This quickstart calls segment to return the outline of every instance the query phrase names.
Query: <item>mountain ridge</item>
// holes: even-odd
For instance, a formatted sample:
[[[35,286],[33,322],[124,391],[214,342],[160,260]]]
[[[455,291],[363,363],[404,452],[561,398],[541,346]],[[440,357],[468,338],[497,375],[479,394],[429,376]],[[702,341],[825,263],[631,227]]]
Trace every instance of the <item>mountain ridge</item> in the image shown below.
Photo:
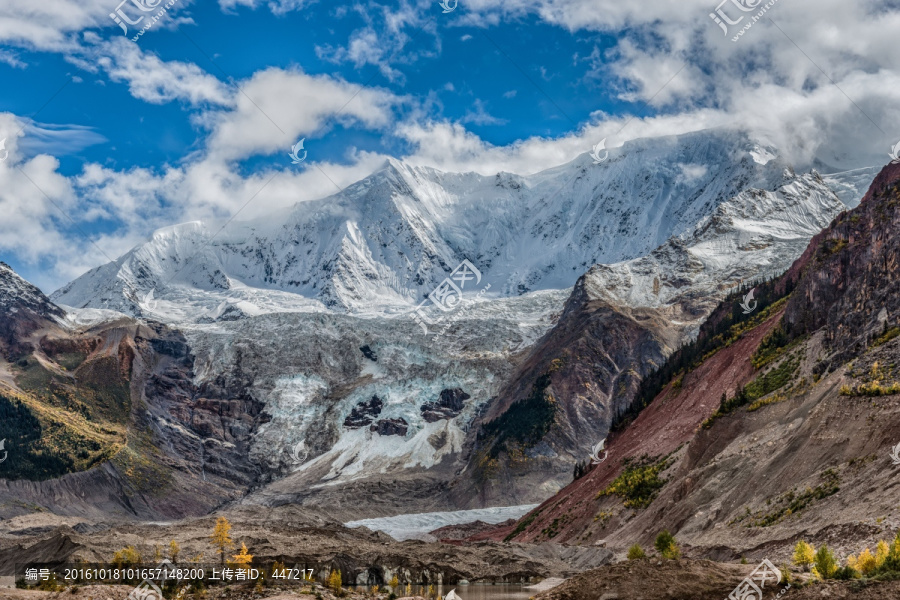
[[[762,149],[741,131],[711,130],[662,138],[631,141],[611,152],[609,161],[596,166],[586,154],[569,163],[528,176],[499,173],[491,177],[470,173],[447,173],[388,159],[381,169],[334,196],[297,205],[252,222],[232,223],[215,239],[212,227],[196,222],[165,228],[112,264],[96,268],[50,295],[56,303],[78,307],[108,308],[170,322],[216,320],[226,313],[236,316],[270,312],[335,310],[352,314],[386,314],[410,309],[467,257],[492,285],[489,297],[508,297],[543,289],[567,289],[591,265],[614,263],[646,255],[674,236],[684,235],[721,203],[748,189],[773,190],[783,183],[787,165],[773,149]]]
[[[728,297],[705,323],[703,337],[714,342],[680,370],[673,368],[659,393],[625,429],[608,440],[609,457],[517,523],[479,537],[532,541],[552,539],[566,543],[603,544],[622,556],[631,544],[649,545],[664,527],[676,536],[686,555],[696,558],[788,561],[797,539],[831,546],[838,557],[892,537],[900,522],[890,499],[894,483],[890,452],[897,440],[900,339],[900,306],[896,299],[899,247],[894,232],[900,220],[900,166],[888,165],[881,172],[858,207],[841,213],[817,236],[783,276],[762,286],[768,306],[758,314],[744,317],[738,307],[739,292]],[[648,482],[648,488],[631,487],[636,477]]]

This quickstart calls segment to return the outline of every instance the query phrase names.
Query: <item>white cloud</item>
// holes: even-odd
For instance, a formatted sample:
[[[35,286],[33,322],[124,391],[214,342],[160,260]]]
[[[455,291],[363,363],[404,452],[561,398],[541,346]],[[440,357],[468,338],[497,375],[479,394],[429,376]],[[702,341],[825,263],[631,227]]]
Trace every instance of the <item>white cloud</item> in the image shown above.
[[[103,143],[107,141],[104,136],[96,132],[93,128],[80,125],[60,125],[37,123],[30,121],[26,121],[27,124],[23,132],[23,136],[18,143],[18,148],[26,155],[49,154],[57,157],[77,153],[90,146]]]
[[[12,51],[0,49],[0,62],[4,63],[14,68],[24,69],[26,66],[26,64],[18,58],[18,55]]]
[[[392,120],[391,107],[401,100],[391,93],[373,88],[365,88],[330,76],[312,76],[297,70],[289,71],[272,68],[255,73],[248,81],[240,83],[243,92],[236,95],[234,108],[208,112],[198,118],[198,123],[210,129],[207,151],[210,158],[219,161],[235,160],[255,154],[266,154],[284,150],[301,137],[310,136],[335,120],[346,123],[355,122],[367,128],[376,129],[386,127]],[[310,150],[313,159],[315,150]]]
[[[4,0],[0,5],[0,43],[44,50],[63,51],[75,47],[70,35],[84,29],[101,25],[114,25],[107,15],[116,7],[110,0],[84,0],[77,2],[62,0]]]
[[[503,125],[509,122],[508,120],[496,117],[488,113],[482,100],[476,99],[473,103],[471,108],[460,120],[461,123],[479,125]]]
[[[265,2],[273,13],[279,15],[294,11],[299,11],[314,3],[317,0],[269,0],[271,1]],[[255,9],[265,3],[262,0],[219,0],[219,5],[224,11],[229,12],[238,6],[242,6]]]
[[[374,3],[353,5],[354,11],[365,20],[366,25],[352,32],[345,46],[324,45],[315,47],[319,58],[337,63],[350,62],[358,69],[368,64],[377,66],[383,75],[393,82],[403,82],[403,75],[393,64],[409,64],[424,56],[432,56],[440,51],[440,37],[436,35],[436,24],[427,14],[433,3],[421,0],[414,2],[401,0],[396,11],[389,6]],[[423,40],[423,32],[433,37],[435,50],[429,49]]]
[[[123,38],[117,38],[86,49],[87,58],[102,68],[109,76],[112,81],[127,83],[131,94],[136,98],[152,103],[159,104],[176,100],[187,102],[193,105],[207,104],[228,105],[233,103],[234,90],[213,76],[205,72],[195,64],[177,61],[163,61],[154,54],[142,51],[139,45]]]

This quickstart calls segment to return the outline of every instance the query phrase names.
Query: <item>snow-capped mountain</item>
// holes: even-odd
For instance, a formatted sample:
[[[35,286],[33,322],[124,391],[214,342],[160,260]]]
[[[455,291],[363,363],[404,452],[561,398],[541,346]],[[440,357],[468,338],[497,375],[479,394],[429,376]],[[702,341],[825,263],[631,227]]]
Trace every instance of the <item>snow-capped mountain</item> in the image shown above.
[[[773,277],[782,274],[802,252],[812,237],[827,226],[846,206],[817,172],[798,176],[791,170],[785,170],[783,184],[772,190],[749,189],[718,205],[713,213],[702,218],[690,231],[672,238],[646,256],[610,265],[595,264],[586,275],[585,287],[590,297],[622,306],[656,308],[702,297],[706,300],[716,302],[732,287],[764,277]],[[705,318],[705,313],[699,313],[698,318]]]
[[[229,397],[251,398],[262,407],[260,415],[229,434],[244,445],[264,484],[246,501],[267,504],[332,502],[350,507],[364,497],[369,514],[390,514],[395,498],[380,487],[402,475],[410,490],[433,489],[416,509],[431,510],[458,507],[460,501],[447,498],[444,482],[467,473],[467,461],[483,416],[499,411],[520,397],[513,380],[528,384],[533,354],[555,346],[553,332],[572,285],[587,272],[580,292],[618,306],[656,311],[657,328],[647,334],[657,341],[631,352],[605,346],[610,355],[625,357],[614,371],[630,373],[631,361],[647,362],[650,345],[659,360],[686,338],[731,286],[787,269],[809,240],[845,207],[818,173],[798,174],[770,148],[761,147],[742,133],[718,130],[633,142],[611,151],[609,161],[596,165],[588,155],[532,176],[455,174],[388,161],[383,168],[339,194],[250,222],[221,225],[192,222],[164,229],[117,261],[91,271],[52,296],[61,305],[113,309],[180,325],[194,357],[194,384]],[[477,289],[488,290],[447,321],[448,335],[434,337],[408,318],[397,318],[432,290],[465,258],[482,273]],[[519,497],[506,488],[493,503],[538,501],[558,488],[582,452],[577,431],[566,431],[531,494]],[[601,394],[586,399],[593,407],[578,421],[593,432],[603,430],[617,406],[629,400]],[[474,507],[489,497],[472,497],[464,505]]]
[[[335,310],[355,314],[396,312],[416,304],[466,258],[485,276],[480,286],[490,285],[489,298],[516,296],[534,290],[567,289],[593,264],[608,264],[645,256],[673,236],[684,235],[715,214],[721,204],[749,189],[771,191],[785,183],[786,164],[773,148],[763,148],[740,132],[718,130],[630,142],[610,152],[610,160],[598,165],[586,154],[567,164],[525,177],[502,172],[492,177],[469,173],[447,173],[390,160],[380,170],[336,195],[253,221],[230,224],[219,234],[219,225],[195,222],[158,230],[150,240],[114,262],[92,270],[52,295],[58,304],[107,308],[172,322],[224,320],[265,313]]]
[[[25,311],[29,312],[36,316],[48,319],[61,318],[65,313],[56,306],[36,287],[22,278],[6,263],[0,262],[0,311],[6,315],[13,315]]]

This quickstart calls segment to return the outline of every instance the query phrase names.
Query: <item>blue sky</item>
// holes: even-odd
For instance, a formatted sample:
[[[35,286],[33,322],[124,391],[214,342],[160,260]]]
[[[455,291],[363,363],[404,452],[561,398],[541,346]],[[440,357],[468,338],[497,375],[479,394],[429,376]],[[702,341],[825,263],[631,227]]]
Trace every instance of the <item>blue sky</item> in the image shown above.
[[[196,219],[246,218],[330,194],[374,171],[387,156],[451,171],[533,173],[571,160],[605,137],[611,147],[633,138],[674,134],[710,127],[745,127],[803,165],[817,159],[841,169],[876,164],[895,138],[900,77],[893,51],[900,13],[893,2],[867,1],[850,6],[836,0],[779,2],[768,12],[778,27],[763,21],[734,43],[708,17],[716,6],[703,0],[649,0],[639,5],[603,0],[467,0],[446,14],[438,2],[422,0],[327,2],[312,0],[178,0],[136,43],[130,40],[150,17],[124,33],[109,17],[118,4],[109,0],[5,0],[0,9],[0,137],[9,153],[0,166],[0,258],[47,291],[129,250],[159,227]],[[155,13],[165,0],[129,0],[121,10],[131,18]],[[305,138],[306,162],[294,166],[286,154],[297,140]],[[757,6],[758,0],[735,0],[722,8],[735,19],[737,2]],[[135,8],[139,2],[156,8],[147,13]]]
[[[321,2],[301,10],[278,15],[241,6],[225,11],[210,2],[190,6],[192,23],[183,23],[176,29],[152,29],[138,40],[142,51],[155,53],[162,61],[190,61],[223,82],[245,80],[262,68],[298,69],[310,75],[326,75],[362,85],[385,88],[398,96],[409,96],[409,104],[397,107],[398,113],[415,110],[430,118],[458,121],[487,142],[500,146],[533,136],[557,137],[590,120],[593,111],[619,111],[625,104],[602,87],[590,55],[608,50],[616,41],[608,34],[586,31],[574,35],[531,14],[489,27],[468,26],[460,22],[466,7],[445,15],[436,3],[422,26],[409,28],[398,59],[387,74],[378,66],[339,58],[335,53],[355,32],[380,16]],[[29,66],[24,69],[0,62],[0,76],[8,93],[0,94],[0,110],[24,116],[38,112],[36,123],[88,128],[71,135],[70,143],[54,147],[49,140],[24,150],[25,155],[52,150],[62,160],[61,174],[77,175],[88,162],[118,169],[174,163],[200,146],[205,134],[191,123],[193,108],[181,101],[155,105],[130,95],[126,82],[111,80],[107,72],[90,73],[76,67],[62,54],[20,49],[15,58]],[[347,146],[399,156],[407,151],[402,140],[357,128],[338,127],[309,134],[306,145],[318,160],[344,161]],[[110,18],[108,26],[93,31],[104,38],[126,37]],[[289,161],[283,151],[271,157],[275,163]],[[43,108],[39,108],[65,84],[61,92]],[[132,17],[142,14],[126,3]],[[78,79],[65,86],[73,74]]]

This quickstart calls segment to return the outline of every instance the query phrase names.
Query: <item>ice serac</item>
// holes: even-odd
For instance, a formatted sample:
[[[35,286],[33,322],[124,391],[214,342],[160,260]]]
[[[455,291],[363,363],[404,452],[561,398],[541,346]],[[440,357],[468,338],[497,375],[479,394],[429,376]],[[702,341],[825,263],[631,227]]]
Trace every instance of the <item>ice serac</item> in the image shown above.
[[[76,307],[111,308],[132,315],[153,317],[170,323],[225,320],[275,312],[314,312],[328,309],[355,314],[378,314],[408,308],[422,298],[465,257],[483,272],[493,297],[511,297],[538,290],[569,288],[590,265],[614,263],[644,256],[674,236],[682,236],[715,212],[722,202],[752,188],[772,190],[789,167],[772,148],[762,148],[741,132],[714,130],[661,138],[634,140],[611,152],[610,161],[596,166],[586,153],[570,163],[531,175],[450,173],[388,160],[381,169],[338,194],[248,222],[219,224],[194,222],[163,229],[118,260],[89,272],[52,295],[55,302]]]
[[[753,555],[788,559],[798,538],[817,546],[838,544],[843,552],[854,553],[895,536],[896,525],[880,516],[892,505],[897,473],[891,456],[898,439],[900,372],[900,302],[897,298],[900,257],[900,164],[884,167],[857,208],[841,213],[811,241],[789,270],[765,286],[765,307],[748,316],[735,309],[740,294],[734,294],[716,308],[697,335],[702,344],[670,359],[658,394],[627,427],[609,438],[609,459],[585,473],[516,524],[490,534],[493,538],[590,544],[605,540],[606,546],[620,553],[636,542],[647,548],[662,529],[669,530],[692,556],[726,561]]]
[[[587,458],[590,448],[608,435],[611,427],[630,404],[642,378],[659,366],[673,350],[691,337],[724,296],[738,285],[776,276],[785,271],[815,235],[846,207],[815,172],[799,176],[787,168],[773,189],[748,189],[723,202],[686,233],[673,237],[645,257],[609,265],[595,265],[578,281],[557,325],[539,340],[482,419],[486,432],[471,462],[476,493],[468,485],[457,488],[485,502],[527,502],[570,481],[572,465]],[[543,429],[534,425],[544,419]]]

